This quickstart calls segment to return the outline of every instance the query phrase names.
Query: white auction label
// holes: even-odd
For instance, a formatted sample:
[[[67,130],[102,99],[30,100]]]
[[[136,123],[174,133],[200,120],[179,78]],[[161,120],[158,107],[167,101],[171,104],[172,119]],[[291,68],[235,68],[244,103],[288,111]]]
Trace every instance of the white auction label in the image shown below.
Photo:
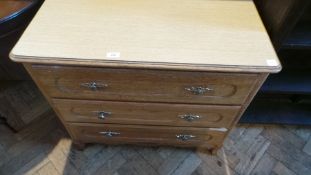
[[[107,58],[119,58],[120,56],[120,52],[107,52],[106,55]]]
[[[267,65],[270,66],[278,66],[278,62],[276,60],[272,59],[267,59],[269,60],[266,60]]]

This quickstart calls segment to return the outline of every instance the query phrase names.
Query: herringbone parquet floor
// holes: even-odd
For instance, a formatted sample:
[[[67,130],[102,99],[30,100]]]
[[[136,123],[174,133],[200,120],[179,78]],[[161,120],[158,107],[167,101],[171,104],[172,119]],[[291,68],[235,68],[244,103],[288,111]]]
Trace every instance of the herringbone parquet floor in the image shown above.
[[[274,175],[311,175],[311,128],[303,127],[285,126],[241,125],[236,128],[226,140],[223,148],[218,152],[217,156],[213,156],[202,153],[195,150],[181,149],[166,147],[153,147],[155,148],[132,146],[120,146],[90,145],[83,151],[79,151],[71,146],[71,141],[52,111],[49,110],[42,116],[25,129],[18,133],[14,133],[4,125],[0,123],[0,175],[38,174],[47,175],[67,174],[71,175],[82,174],[125,175],[171,175],[246,175],[248,174],[259,175],[269,174]]]

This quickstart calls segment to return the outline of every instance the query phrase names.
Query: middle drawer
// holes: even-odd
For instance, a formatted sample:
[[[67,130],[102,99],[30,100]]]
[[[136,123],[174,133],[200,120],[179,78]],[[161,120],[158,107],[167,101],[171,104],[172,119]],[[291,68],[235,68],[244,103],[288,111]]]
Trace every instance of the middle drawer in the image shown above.
[[[154,103],[121,102],[103,101],[74,100],[56,99],[52,99],[53,102],[56,109],[67,122],[76,122],[99,123],[131,124],[150,125],[184,126],[209,127],[229,127],[235,118],[240,109],[240,106],[229,106],[207,105],[197,105]]]

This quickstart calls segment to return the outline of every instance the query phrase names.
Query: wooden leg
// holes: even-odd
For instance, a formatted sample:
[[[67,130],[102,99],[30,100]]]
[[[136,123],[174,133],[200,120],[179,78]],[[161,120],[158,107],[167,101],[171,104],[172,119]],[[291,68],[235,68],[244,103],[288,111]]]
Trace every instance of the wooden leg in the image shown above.
[[[86,144],[78,141],[73,141],[73,144],[74,148],[79,149],[77,150],[83,151],[85,147]]]
[[[218,147],[210,148],[211,147],[208,148],[204,147],[200,147],[196,149],[198,150],[197,151],[202,153],[209,154],[214,155],[212,156],[217,155],[218,149]]]
[[[216,146],[215,148],[213,148],[209,150],[212,155],[217,155],[218,149]]]

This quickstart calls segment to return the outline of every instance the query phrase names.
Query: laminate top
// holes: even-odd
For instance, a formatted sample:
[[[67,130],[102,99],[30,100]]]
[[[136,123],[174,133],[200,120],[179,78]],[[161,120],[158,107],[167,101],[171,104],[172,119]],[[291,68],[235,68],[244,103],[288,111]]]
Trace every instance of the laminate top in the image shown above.
[[[94,66],[150,68],[162,69],[178,69],[212,71],[266,72],[278,72],[282,68],[253,2],[248,0],[111,0],[45,0],[43,5],[11,53],[11,59],[18,62],[25,62],[55,64],[64,64]]]

